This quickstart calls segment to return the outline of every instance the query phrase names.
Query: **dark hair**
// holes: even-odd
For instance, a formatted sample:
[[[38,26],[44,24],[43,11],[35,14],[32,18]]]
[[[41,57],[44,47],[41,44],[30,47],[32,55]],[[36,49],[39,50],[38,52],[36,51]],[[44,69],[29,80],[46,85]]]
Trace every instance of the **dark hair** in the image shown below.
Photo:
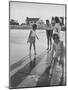
[[[33,30],[37,29],[37,25],[35,24],[32,25]]]
[[[49,20],[48,19],[45,21],[49,23]]]
[[[56,36],[58,40],[59,39],[59,35],[57,34],[53,34],[53,39],[54,41]]]
[[[57,17],[55,17],[55,21],[56,23],[60,23],[59,18]]]

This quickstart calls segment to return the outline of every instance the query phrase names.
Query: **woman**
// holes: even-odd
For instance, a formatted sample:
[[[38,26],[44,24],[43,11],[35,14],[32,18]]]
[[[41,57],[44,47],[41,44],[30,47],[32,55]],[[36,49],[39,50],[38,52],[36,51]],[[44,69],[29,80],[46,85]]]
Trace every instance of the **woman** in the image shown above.
[[[53,34],[55,34],[55,33],[59,35],[60,37],[61,25],[60,27],[60,22],[58,17],[55,17],[55,25],[53,30]]]

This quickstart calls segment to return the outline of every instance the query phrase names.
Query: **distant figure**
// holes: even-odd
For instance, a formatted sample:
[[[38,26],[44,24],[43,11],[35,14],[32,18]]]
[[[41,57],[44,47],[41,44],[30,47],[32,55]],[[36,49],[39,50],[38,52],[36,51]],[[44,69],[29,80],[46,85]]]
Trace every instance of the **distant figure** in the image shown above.
[[[59,35],[60,36],[61,27],[59,18],[57,17],[55,17],[55,25],[53,31],[53,35],[55,33]]]
[[[56,18],[52,17],[51,22],[52,26],[55,26],[55,19]]]
[[[51,25],[50,23],[49,25],[49,20],[46,20],[46,25],[45,26],[47,37],[47,41],[48,45],[47,50],[49,50],[49,45],[51,50],[52,41],[53,29]]]
[[[52,29],[54,29],[55,23],[55,19],[56,18],[52,17],[51,22]]]
[[[63,41],[61,41],[58,34],[54,34],[53,37],[54,43],[53,41],[52,54],[52,60],[53,64],[52,64],[50,73],[52,76],[53,70],[55,68],[56,64],[58,64],[62,66],[62,78],[64,75],[64,48]]]
[[[29,42],[30,44],[29,51],[29,55],[31,59],[31,49],[33,43],[34,52],[34,55],[36,55],[36,45],[35,47],[36,38],[39,40],[38,36],[36,34],[37,25],[35,24],[32,25],[32,30],[31,30],[28,38],[27,43]]]

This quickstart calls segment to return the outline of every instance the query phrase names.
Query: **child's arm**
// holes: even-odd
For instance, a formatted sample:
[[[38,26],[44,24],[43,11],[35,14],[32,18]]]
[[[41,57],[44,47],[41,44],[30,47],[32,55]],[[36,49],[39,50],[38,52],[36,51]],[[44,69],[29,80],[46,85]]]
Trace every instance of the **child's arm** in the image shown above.
[[[27,44],[29,42],[32,32],[31,30],[27,40]]]
[[[38,36],[36,34],[36,38],[39,40]]]
[[[52,50],[51,54],[52,52],[51,57],[52,55],[51,60],[51,62],[54,58],[54,57],[55,45],[53,43]]]

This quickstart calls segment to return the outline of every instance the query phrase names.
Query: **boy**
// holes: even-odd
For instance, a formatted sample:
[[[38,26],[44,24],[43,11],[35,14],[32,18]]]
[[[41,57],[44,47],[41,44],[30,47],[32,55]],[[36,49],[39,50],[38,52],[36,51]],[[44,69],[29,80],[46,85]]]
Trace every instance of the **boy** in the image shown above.
[[[35,47],[36,37],[39,41],[39,39],[36,34],[37,25],[35,24],[32,25],[32,30],[31,30],[28,38],[27,43],[29,42],[30,44],[29,51],[29,55],[31,58],[31,49],[33,43],[34,52],[34,55],[36,55],[36,45]]]
[[[52,53],[52,61],[53,63],[51,65],[50,75],[52,75],[57,64],[61,65],[62,67],[62,77],[64,77],[64,49],[63,42],[61,40],[60,42],[59,35],[55,33],[53,36],[54,44],[53,42]]]

